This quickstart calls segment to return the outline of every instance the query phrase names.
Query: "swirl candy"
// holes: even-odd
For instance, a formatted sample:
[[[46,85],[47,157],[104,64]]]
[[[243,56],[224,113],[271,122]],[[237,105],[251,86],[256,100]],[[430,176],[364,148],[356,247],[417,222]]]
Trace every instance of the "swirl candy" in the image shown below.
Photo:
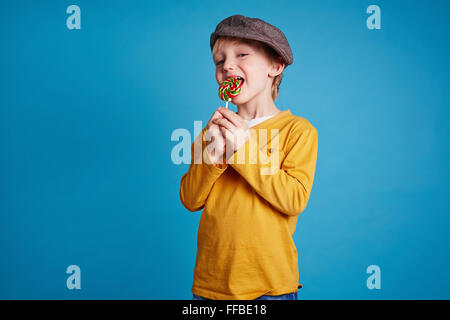
[[[231,77],[223,81],[219,87],[219,96],[222,100],[226,101],[226,108],[231,99],[237,96],[238,96],[241,91],[241,88],[245,79],[238,77],[235,78]]]

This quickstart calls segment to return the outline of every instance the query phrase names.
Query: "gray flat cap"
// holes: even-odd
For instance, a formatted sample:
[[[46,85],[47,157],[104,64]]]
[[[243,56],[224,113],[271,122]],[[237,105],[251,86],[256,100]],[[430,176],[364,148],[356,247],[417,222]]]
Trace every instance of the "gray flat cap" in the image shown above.
[[[258,18],[251,18],[240,15],[234,15],[225,19],[218,24],[215,30],[211,35],[210,40],[210,46],[212,50],[217,39],[221,36],[230,36],[240,38],[260,41],[270,46],[284,59],[286,66],[293,63],[293,55],[289,44],[285,36],[281,30],[274,26]]]

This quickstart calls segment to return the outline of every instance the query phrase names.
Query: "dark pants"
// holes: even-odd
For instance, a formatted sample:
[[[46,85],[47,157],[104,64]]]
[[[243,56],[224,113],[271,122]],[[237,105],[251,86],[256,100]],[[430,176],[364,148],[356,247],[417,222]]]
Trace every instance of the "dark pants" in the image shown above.
[[[263,295],[255,299],[256,300],[297,300],[297,292],[295,292],[293,293],[286,294],[275,296],[267,295]],[[213,300],[211,299],[210,299],[193,294],[193,300]]]

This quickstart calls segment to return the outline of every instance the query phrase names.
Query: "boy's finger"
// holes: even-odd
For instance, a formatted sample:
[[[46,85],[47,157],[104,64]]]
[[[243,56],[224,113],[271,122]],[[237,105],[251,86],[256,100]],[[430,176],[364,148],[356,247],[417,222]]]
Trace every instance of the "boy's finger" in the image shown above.
[[[220,126],[220,129],[224,138],[227,139],[227,137],[229,137],[233,135],[231,131],[230,131],[225,127]]]
[[[217,109],[213,114],[209,122],[210,124],[214,119],[218,119],[223,118],[223,116]]]
[[[219,118],[223,118],[223,116],[217,109],[213,114],[212,118],[215,119]]]
[[[220,113],[237,127],[241,127],[242,125],[242,121],[239,115],[238,115],[232,111],[226,108],[221,107],[217,109]]]
[[[211,137],[216,136],[219,138],[223,138],[222,133],[221,129],[220,131],[220,126],[216,124],[212,124],[212,125],[209,129],[209,134]]]
[[[233,131],[237,128],[236,127],[235,125],[225,118],[220,118],[222,119],[218,119],[214,120],[214,123],[222,127],[224,127],[231,131]]]

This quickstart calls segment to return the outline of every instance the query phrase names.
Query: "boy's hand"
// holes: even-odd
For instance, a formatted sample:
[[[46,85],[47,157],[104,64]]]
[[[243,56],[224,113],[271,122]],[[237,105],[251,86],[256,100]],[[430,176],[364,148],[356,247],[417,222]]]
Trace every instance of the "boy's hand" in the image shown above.
[[[214,164],[220,164],[225,163],[224,155],[225,153],[225,139],[218,125],[214,123],[215,120],[223,118],[222,114],[216,110],[212,116],[207,125],[206,133],[207,141],[208,139],[206,148],[210,159]]]
[[[217,109],[223,117],[216,117],[213,119],[213,123],[218,124],[222,133],[225,138],[226,142],[226,147],[231,149],[235,153],[250,137],[250,131],[248,126],[246,122],[239,115],[232,111],[225,108],[221,107]]]

